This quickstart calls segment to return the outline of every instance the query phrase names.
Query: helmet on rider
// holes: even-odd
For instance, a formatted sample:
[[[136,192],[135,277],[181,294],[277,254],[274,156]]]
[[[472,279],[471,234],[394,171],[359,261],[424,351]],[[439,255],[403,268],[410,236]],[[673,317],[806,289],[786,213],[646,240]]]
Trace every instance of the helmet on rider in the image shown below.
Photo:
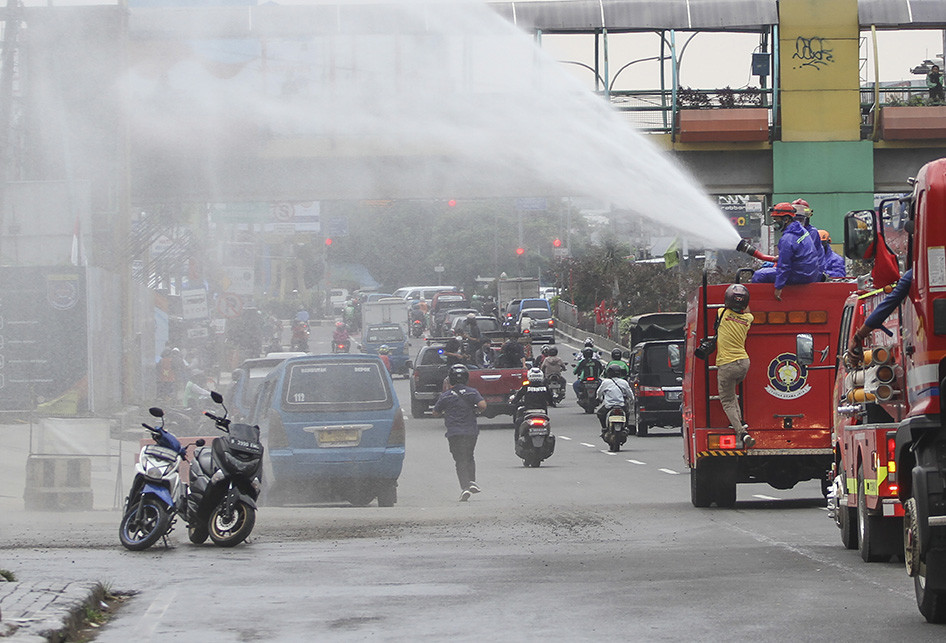
[[[544,374],[542,370],[538,367],[534,367],[529,369],[527,376],[528,380],[531,384],[535,384],[539,385],[544,383]]]
[[[474,320],[476,318],[476,314],[473,312],[469,312],[466,317],[470,320]]]
[[[550,347],[547,345],[541,349],[541,353],[544,357],[549,355]]]
[[[557,356],[558,352],[558,351],[557,347],[553,346],[552,346],[548,348],[549,353],[547,354],[550,356]]]
[[[794,200],[791,205],[796,206],[796,214],[799,214],[807,218],[809,218],[813,215],[813,211],[808,202],[803,199],[799,198]]]
[[[750,297],[749,292],[745,285],[741,284],[732,284],[725,290],[724,301],[726,307],[738,313],[742,313],[748,306]]]
[[[336,325],[335,323],[336,328],[341,329],[344,325],[345,324],[341,321],[336,321]]]
[[[469,380],[469,371],[465,365],[461,364],[455,364],[449,369],[448,376],[449,382],[451,386],[455,386],[459,384],[466,384]]]
[[[793,205],[787,202],[783,202],[769,208],[769,213],[773,218],[779,230],[784,230],[795,217],[796,215],[796,211]]]
[[[589,347],[585,347],[582,351],[582,356],[585,358],[589,359],[593,357],[594,353],[593,349]]]
[[[378,350],[378,354],[384,355],[388,354],[390,351],[389,347],[386,345],[381,345]]]
[[[605,376],[612,379],[619,378],[623,376],[623,372],[619,365],[613,364],[607,367]]]
[[[584,347],[587,348],[593,348],[594,346],[594,342],[592,338],[587,338],[584,343]]]
[[[623,354],[620,348],[614,348],[611,352],[611,359],[614,360],[621,360],[623,355]]]

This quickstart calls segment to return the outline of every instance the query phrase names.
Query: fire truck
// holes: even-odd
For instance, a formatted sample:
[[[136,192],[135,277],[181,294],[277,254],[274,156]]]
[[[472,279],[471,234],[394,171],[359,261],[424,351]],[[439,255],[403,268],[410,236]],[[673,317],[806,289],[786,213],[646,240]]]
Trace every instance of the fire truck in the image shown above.
[[[711,335],[728,284],[704,285],[688,301],[686,335],[687,345],[683,392],[684,459],[690,469],[691,503],[697,507],[730,507],[735,504],[737,483],[766,483],[777,489],[788,489],[805,480],[821,480],[823,493],[827,493],[828,474],[832,464],[831,424],[832,420],[831,395],[837,367],[836,352],[843,303],[854,288],[852,281],[822,282],[784,288],[781,301],[775,300],[773,284],[746,284],[750,294],[749,310],[755,317],[745,342],[751,365],[738,393],[744,419],[757,443],[750,449],[741,448],[719,401],[714,356],[704,361],[697,358],[693,351],[701,339]],[[802,347],[812,357],[807,365],[798,357],[800,337],[806,341]]]
[[[845,219],[845,253],[849,258],[874,259],[873,284],[847,300],[842,326],[842,351],[855,341],[855,332],[877,306],[890,315],[856,347],[863,351],[863,359],[847,360],[852,367],[838,374],[836,390],[837,475],[834,486],[837,497],[837,518],[845,545],[851,547],[855,537],[865,560],[884,558],[903,541],[903,554],[909,575],[913,578],[918,609],[928,622],[946,623],[946,421],[939,399],[946,375],[946,158],[924,165],[913,183],[913,193],[901,203],[906,207],[848,213]],[[900,254],[906,271],[892,291],[889,287],[898,275],[896,254]],[[886,263],[893,276],[878,280],[878,266]],[[897,237],[903,241],[903,248],[897,248]],[[895,535],[902,523],[902,535]]]

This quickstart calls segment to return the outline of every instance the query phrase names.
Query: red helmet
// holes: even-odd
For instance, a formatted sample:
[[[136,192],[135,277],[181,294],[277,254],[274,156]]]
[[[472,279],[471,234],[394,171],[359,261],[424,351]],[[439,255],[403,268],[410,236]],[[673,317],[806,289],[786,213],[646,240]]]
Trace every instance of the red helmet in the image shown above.
[[[806,200],[800,198],[793,201],[792,204],[794,206],[801,206],[799,209],[802,211],[798,213],[810,218],[813,213],[813,211],[809,204]]]
[[[796,215],[796,211],[793,205],[786,202],[781,202],[769,208],[769,213],[774,217],[793,217]]]

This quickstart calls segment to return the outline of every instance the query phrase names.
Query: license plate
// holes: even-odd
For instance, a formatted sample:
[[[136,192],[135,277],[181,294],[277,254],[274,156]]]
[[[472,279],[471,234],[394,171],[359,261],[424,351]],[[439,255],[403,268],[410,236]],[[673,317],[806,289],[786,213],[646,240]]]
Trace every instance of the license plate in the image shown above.
[[[360,433],[357,429],[342,429],[334,430],[329,429],[325,430],[320,430],[318,434],[318,441],[320,445],[325,444],[331,446],[355,443],[356,445],[359,441]]]
[[[530,428],[529,431],[530,436],[543,436],[548,434],[548,429],[541,427],[534,428]]]
[[[666,395],[666,399],[671,401],[675,401],[680,399],[682,393],[678,392],[667,392]]]

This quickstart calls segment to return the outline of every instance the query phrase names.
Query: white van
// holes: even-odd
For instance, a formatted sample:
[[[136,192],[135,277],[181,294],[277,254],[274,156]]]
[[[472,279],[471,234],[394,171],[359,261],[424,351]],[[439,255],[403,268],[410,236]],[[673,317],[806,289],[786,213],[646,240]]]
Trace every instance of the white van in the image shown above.
[[[407,302],[423,299],[430,301],[436,293],[446,291],[457,291],[459,287],[453,286],[408,286],[396,290],[392,296],[403,298]]]
[[[349,290],[342,288],[332,288],[329,297],[333,313],[334,314],[338,314],[344,312],[345,307],[349,294]]]

